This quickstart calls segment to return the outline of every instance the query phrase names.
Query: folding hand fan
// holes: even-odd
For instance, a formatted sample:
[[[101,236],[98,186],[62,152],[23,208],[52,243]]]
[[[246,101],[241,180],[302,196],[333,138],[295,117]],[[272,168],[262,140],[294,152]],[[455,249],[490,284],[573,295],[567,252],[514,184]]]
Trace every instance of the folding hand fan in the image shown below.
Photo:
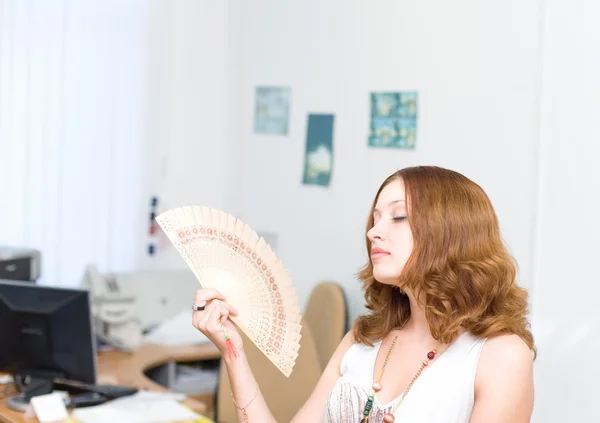
[[[206,207],[188,206],[169,210],[157,216],[156,220],[196,276],[203,288],[216,288],[227,297],[227,302],[239,311],[239,315],[229,317],[286,377],[290,376],[298,354],[301,325],[300,307],[288,272],[262,237],[239,219],[222,211]]]

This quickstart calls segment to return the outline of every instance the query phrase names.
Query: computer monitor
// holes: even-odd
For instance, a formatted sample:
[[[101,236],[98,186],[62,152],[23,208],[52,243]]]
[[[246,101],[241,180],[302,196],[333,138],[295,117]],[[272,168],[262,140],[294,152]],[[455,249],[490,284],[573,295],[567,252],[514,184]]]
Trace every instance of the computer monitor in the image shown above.
[[[39,382],[48,381],[47,387],[51,388],[54,377],[96,384],[96,346],[91,316],[89,295],[87,290],[37,285],[25,282],[0,280],[0,370],[28,380]],[[27,391],[24,398],[28,401],[31,393]],[[36,390],[34,382],[30,387]],[[40,395],[39,388],[36,394]]]

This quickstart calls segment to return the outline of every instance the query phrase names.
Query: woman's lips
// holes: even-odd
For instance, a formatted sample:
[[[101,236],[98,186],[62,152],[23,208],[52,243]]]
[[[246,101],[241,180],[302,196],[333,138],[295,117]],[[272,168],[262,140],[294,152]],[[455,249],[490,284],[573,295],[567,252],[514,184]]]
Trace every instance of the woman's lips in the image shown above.
[[[374,260],[389,255],[389,252],[379,247],[376,247],[371,250],[371,259]]]

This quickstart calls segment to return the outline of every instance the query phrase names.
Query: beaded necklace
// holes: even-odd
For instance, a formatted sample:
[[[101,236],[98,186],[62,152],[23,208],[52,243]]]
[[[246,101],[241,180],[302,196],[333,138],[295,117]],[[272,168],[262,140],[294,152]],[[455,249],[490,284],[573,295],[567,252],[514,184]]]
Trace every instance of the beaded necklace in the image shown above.
[[[359,423],[369,423],[369,415],[373,404],[375,393],[382,389],[381,383],[381,379],[389,358],[397,340],[398,335],[396,335],[387,353],[377,381],[373,383],[371,392],[363,411],[363,418]],[[393,423],[395,420],[394,414],[401,403],[412,387],[414,383],[421,374],[425,367],[429,366],[429,361],[434,359],[437,353],[437,349],[433,349],[427,353],[427,359],[423,361],[419,369],[407,387],[402,394],[397,404],[391,412],[384,415],[383,421],[386,423]]]

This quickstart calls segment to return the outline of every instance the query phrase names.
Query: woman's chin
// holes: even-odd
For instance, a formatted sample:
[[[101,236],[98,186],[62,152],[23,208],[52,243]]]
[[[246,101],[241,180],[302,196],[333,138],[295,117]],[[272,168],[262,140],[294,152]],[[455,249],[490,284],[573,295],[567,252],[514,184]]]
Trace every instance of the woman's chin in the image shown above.
[[[387,285],[397,285],[399,280],[399,275],[393,274],[379,274],[375,272],[373,274],[375,280],[380,283]]]

